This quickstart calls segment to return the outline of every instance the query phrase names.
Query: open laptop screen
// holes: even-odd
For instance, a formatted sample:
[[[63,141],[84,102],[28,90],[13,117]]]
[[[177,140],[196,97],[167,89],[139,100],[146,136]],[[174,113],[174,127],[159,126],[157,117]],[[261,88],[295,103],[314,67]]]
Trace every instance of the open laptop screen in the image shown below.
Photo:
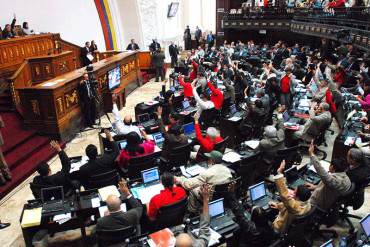
[[[41,189],[41,198],[43,203],[64,200],[64,194],[63,187],[61,186],[56,186],[58,187],[53,187]]]
[[[120,140],[122,141],[118,141],[117,143],[119,150],[123,150],[127,145],[127,141],[125,140]]]
[[[160,144],[164,142],[164,138],[162,134],[163,133],[156,133],[152,135],[153,137],[153,139],[156,144]]]
[[[185,100],[181,103],[183,104],[183,108],[186,109],[190,107],[190,104],[188,100]]]
[[[369,237],[370,235],[370,214],[369,214],[363,218],[360,222],[361,226],[362,226],[363,230],[367,237]]]
[[[220,198],[220,199],[213,201],[209,203],[209,214],[211,218],[216,217],[220,215],[224,214],[224,207],[223,198]]]
[[[260,182],[262,183],[259,183],[250,187],[249,188],[251,198],[252,202],[253,202],[265,196],[266,195],[266,191],[264,182]]]
[[[288,182],[288,183],[292,183],[293,182],[299,178],[298,173],[297,167],[295,166],[290,168],[284,171],[285,175],[285,176]]]
[[[153,182],[158,181],[159,181],[160,177],[159,176],[159,172],[157,167],[153,168],[150,169],[146,170],[145,170],[140,173],[142,173],[142,177],[143,181],[144,184]]]
[[[140,123],[147,122],[150,120],[150,117],[148,113],[144,113],[146,114],[142,114],[138,116],[138,120]]]
[[[320,247],[334,247],[333,242],[333,240],[332,239],[328,241],[321,245]]]
[[[194,133],[195,131],[194,123],[190,123],[183,125],[183,128],[185,135],[190,135]]]

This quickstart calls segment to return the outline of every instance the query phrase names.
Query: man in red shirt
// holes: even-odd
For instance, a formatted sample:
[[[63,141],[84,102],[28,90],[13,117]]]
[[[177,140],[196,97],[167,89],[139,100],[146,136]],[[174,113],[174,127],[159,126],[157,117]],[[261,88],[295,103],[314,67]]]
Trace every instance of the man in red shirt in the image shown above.
[[[285,69],[285,76],[284,74],[280,81],[281,97],[281,104],[284,105],[285,105],[286,109],[289,109],[290,107],[291,100],[292,74],[292,69],[289,67]]]
[[[194,146],[194,152],[191,152],[190,158],[194,160],[196,159],[199,152],[204,153],[208,153],[212,151],[213,151],[215,144],[216,144],[223,141],[223,139],[219,134],[219,133],[216,128],[212,127],[209,127],[206,132],[206,136],[202,135],[199,123],[199,115],[195,113],[194,117],[195,125],[194,124],[196,137],[199,144]]]
[[[189,76],[189,80],[192,81],[196,79],[198,74],[198,65],[194,60],[193,58],[192,63],[192,69]]]
[[[221,109],[223,104],[224,98],[222,91],[216,88],[215,87],[212,83],[208,80],[207,84],[212,93],[210,98],[211,100],[214,104],[215,108],[219,110]]]
[[[181,74],[179,74],[178,79],[179,83],[183,88],[184,93],[184,97],[188,98],[193,97],[192,86],[190,82],[184,82],[183,77]]]
[[[161,183],[163,184],[164,188],[165,189],[160,192],[161,193],[156,195],[150,200],[147,214],[150,220],[154,221],[156,218],[161,207],[175,203],[185,198],[186,194],[185,190],[181,187],[174,185],[174,175],[168,172],[164,172],[162,176],[161,177]]]

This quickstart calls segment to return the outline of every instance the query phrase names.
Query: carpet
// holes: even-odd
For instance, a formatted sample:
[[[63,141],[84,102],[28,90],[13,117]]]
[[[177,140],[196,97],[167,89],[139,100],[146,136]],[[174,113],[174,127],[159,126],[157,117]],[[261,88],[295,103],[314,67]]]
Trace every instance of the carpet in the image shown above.
[[[6,185],[0,186],[0,199],[2,198],[34,172],[38,164],[43,161],[47,161],[55,155],[55,151],[50,148],[49,144],[50,140],[48,137],[40,136],[34,131],[23,129],[21,117],[17,113],[11,112],[13,113],[1,113],[1,116],[6,126],[0,130],[4,140],[4,145],[2,146],[2,150],[13,177],[11,181],[6,183]]]

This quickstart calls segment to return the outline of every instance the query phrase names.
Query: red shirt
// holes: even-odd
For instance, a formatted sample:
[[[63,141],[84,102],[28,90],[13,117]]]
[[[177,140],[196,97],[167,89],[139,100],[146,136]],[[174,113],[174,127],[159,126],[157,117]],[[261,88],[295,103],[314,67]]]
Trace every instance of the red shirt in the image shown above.
[[[220,109],[222,108],[223,100],[224,102],[224,97],[222,93],[219,89],[215,88],[212,83],[208,82],[208,86],[212,92],[211,96],[210,98],[212,102],[213,102],[216,109]]]
[[[337,0],[330,2],[328,5],[329,8],[336,8],[343,7],[345,6],[345,2],[347,1],[344,0]]]
[[[336,106],[333,100],[332,93],[331,94],[330,90],[327,90],[325,94],[326,98],[326,103],[328,103],[330,107],[330,111],[332,114],[336,113]]]
[[[290,79],[286,74],[281,80],[281,93],[286,94],[290,93]]]
[[[178,80],[181,86],[183,86],[184,90],[184,97],[189,98],[189,97],[193,97],[193,93],[191,83],[187,83],[182,80],[182,76],[181,78],[179,75]]]
[[[189,78],[191,82],[195,79],[197,78],[198,69],[198,65],[193,59],[192,64],[193,68],[191,72],[190,73]]]
[[[184,189],[181,187],[174,186],[172,190],[172,192],[170,189],[166,188],[160,192],[161,193],[156,195],[149,201],[148,214],[149,218],[156,218],[157,215],[160,208],[164,206],[172,204],[181,200],[186,197],[186,193]]]
[[[145,143],[140,144],[144,149],[144,153],[131,156],[125,149],[122,150],[118,158],[118,163],[119,167],[127,167],[129,161],[131,157],[143,156],[144,155],[149,154],[154,152],[155,145],[154,141],[148,140],[147,140],[143,142]]]
[[[218,143],[223,141],[223,138],[220,136],[216,137],[215,139],[211,139],[209,136],[203,137],[199,124],[195,124],[195,131],[197,139],[201,147],[201,150],[204,152],[208,153],[214,150],[214,145]]]
[[[342,70],[337,72],[334,74],[333,80],[339,84],[340,87],[344,82],[345,74],[346,73]]]

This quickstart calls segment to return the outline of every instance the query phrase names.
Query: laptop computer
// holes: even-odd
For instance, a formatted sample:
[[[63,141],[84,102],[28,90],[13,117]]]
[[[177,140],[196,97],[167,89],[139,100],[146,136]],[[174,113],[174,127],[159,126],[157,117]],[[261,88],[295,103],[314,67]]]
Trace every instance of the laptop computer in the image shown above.
[[[189,138],[191,139],[195,138],[196,134],[195,136],[195,127],[194,123],[190,123],[183,125],[184,134]]]
[[[153,134],[152,133],[153,139],[156,145],[160,148],[162,148],[164,141],[165,140],[162,134],[163,133],[158,132]]]
[[[234,224],[234,222],[229,216],[225,215],[224,204],[224,198],[220,198],[211,202],[209,202],[209,213],[211,222],[210,223],[211,228],[217,231],[217,230],[221,230],[229,226]]]
[[[370,213],[362,219],[360,220],[360,224],[366,237],[369,238],[370,236]]]
[[[267,195],[266,190],[265,183],[263,182],[261,182],[259,183],[249,187],[249,191],[251,200],[253,206],[258,206],[265,210],[267,210],[269,207],[269,202],[271,199],[271,197]]]
[[[237,108],[235,104],[232,104],[230,107],[230,116],[235,117],[242,117],[244,113],[243,111],[238,111]]]
[[[195,107],[190,106],[190,102],[188,100],[184,100],[182,103],[183,107],[183,110],[185,111],[194,112],[192,111],[197,111],[197,108]]]
[[[124,149],[127,145],[127,141],[125,140],[119,140],[121,141],[117,141],[116,143],[120,151]]]
[[[291,189],[294,189],[301,185],[305,184],[305,180],[302,179],[299,175],[298,171],[297,166],[294,166],[290,168],[284,171],[284,172],[288,185]]]
[[[283,116],[284,123],[285,122],[290,122],[288,123],[298,124],[300,121],[300,119],[295,117],[291,117],[288,111],[284,111]]]
[[[156,121],[153,119],[151,119],[149,113],[143,113],[145,114],[138,115],[138,119],[139,125],[143,126],[145,128],[155,125]]]
[[[62,186],[56,186],[58,187],[53,187],[45,188],[41,189],[42,210],[43,214],[56,212],[65,210],[64,209],[64,191]]]
[[[328,241],[321,245],[320,247],[334,247],[334,244],[332,239]]]
[[[145,204],[149,203],[152,197],[160,193],[160,191],[164,189],[164,188],[160,181],[160,177],[158,167],[154,167],[149,169],[141,171],[141,175],[143,183],[143,184],[137,187],[130,188],[135,198],[139,199],[144,204]]]

